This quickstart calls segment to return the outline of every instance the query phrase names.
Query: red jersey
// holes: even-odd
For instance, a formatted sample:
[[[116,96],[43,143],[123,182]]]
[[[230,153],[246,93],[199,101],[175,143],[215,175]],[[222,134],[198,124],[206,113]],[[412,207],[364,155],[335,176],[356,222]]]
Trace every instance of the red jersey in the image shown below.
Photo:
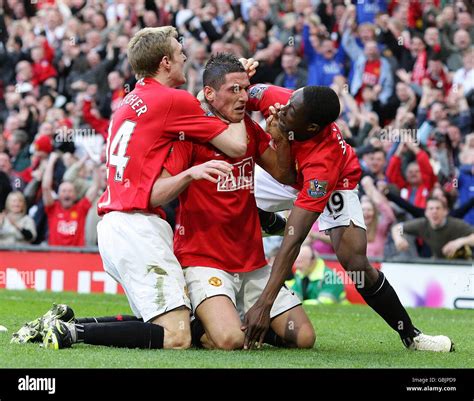
[[[91,202],[85,197],[84,197],[70,208],[65,210],[57,199],[52,205],[45,207],[45,211],[48,218],[49,237],[48,242],[49,245],[64,246],[85,246],[85,223],[88,211],[91,206]]]
[[[295,157],[297,173],[297,181],[294,187],[300,191],[295,206],[314,212],[322,212],[332,192],[336,190],[350,190],[356,188],[362,173],[359,162],[354,150],[345,142],[341,133],[336,124],[332,123],[312,138],[305,141],[290,141],[292,153]],[[260,84],[249,88],[249,100],[247,104],[247,109],[260,111],[268,117],[268,108],[275,103],[286,104],[291,96],[292,91],[277,86]]]
[[[149,200],[154,182],[161,173],[163,164],[173,141],[178,140],[195,140],[203,142],[209,141],[227,129],[228,125],[215,117],[206,117],[197,100],[188,92],[164,86],[152,78],[146,78],[137,82],[135,89],[125,97],[111,119],[108,136],[106,153],[107,157],[107,188],[98,203],[98,213],[102,214],[112,211],[128,211],[137,210],[161,214],[162,218],[166,215],[161,208],[150,209]]]
[[[226,161],[234,166],[232,175],[215,183],[205,180],[193,181],[179,197],[180,202],[174,239],[174,252],[182,266],[202,266],[218,268],[233,273],[248,272],[267,265],[264,255],[260,224],[254,194],[254,169],[255,163],[268,147],[270,138],[256,123],[246,116],[245,121],[248,137],[248,147],[245,156],[238,158],[231,158],[223,154],[211,145],[196,145],[189,142],[175,142],[171,152],[164,166],[173,176],[190,167],[213,159]]]

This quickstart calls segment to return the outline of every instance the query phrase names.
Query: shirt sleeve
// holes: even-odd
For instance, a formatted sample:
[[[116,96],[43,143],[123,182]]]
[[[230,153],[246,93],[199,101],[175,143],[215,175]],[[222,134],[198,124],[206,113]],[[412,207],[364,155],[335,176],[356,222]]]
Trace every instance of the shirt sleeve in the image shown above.
[[[286,104],[290,98],[293,91],[279,86],[262,84],[257,84],[250,87],[248,91],[248,101],[246,107],[248,111],[260,111],[266,119],[269,115],[268,108],[276,103]]]
[[[165,133],[181,140],[195,140],[199,142],[208,142],[220,134],[229,127],[228,125],[216,117],[210,117],[206,116],[200,105],[199,101],[186,91],[178,91],[173,97],[169,111],[164,126]]]
[[[424,227],[426,223],[426,219],[424,218],[419,218],[406,222],[405,221],[402,225],[403,229],[403,233],[414,235],[421,236],[423,227]]]
[[[167,158],[164,163],[164,167],[170,174],[174,176],[180,173],[190,167],[192,163],[193,155],[193,143],[186,141],[178,141],[173,144]]]
[[[87,197],[83,197],[78,203],[78,209],[84,213],[87,213],[90,208],[92,205],[92,204]]]
[[[340,163],[336,163],[329,157],[319,157],[314,160],[311,165],[304,168],[302,172],[303,180],[303,186],[294,205],[309,211],[322,213],[329,199],[337,184],[339,178],[338,175],[341,170]]]
[[[48,206],[44,206],[45,213],[48,217],[52,214],[53,214],[56,208],[57,200],[55,200],[52,204]]]
[[[459,238],[465,237],[471,235],[474,231],[474,226],[471,225],[460,219],[450,219],[455,229],[454,231],[459,234]]]

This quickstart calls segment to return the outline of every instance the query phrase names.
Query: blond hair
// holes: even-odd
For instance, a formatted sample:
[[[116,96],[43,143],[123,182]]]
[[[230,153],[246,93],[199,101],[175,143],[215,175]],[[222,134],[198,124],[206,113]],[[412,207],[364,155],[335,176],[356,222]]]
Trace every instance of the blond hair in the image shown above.
[[[179,37],[176,28],[169,26],[161,27],[149,27],[142,29],[135,34],[130,41],[128,46],[127,53],[129,62],[137,78],[151,77],[155,75],[164,56],[173,59],[173,49],[171,39]]]
[[[11,206],[14,198],[17,197],[20,199],[23,205],[21,212],[22,215],[26,214],[26,200],[23,194],[19,191],[13,191],[15,192],[10,192],[7,197],[5,203],[5,210],[8,212],[12,211],[11,210]]]

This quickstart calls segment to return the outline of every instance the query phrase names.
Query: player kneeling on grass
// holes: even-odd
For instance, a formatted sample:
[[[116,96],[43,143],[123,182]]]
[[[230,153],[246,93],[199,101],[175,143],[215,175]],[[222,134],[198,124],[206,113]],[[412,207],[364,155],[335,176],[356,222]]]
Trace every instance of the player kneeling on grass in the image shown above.
[[[98,226],[98,244],[105,270],[124,288],[136,321],[70,324],[60,319],[41,319],[39,324],[31,322],[23,327],[14,342],[27,342],[36,337],[32,333],[39,328],[45,347],[54,349],[65,348],[76,342],[98,345],[138,348],[188,348],[191,342],[190,323],[190,303],[185,291],[185,282],[181,267],[173,252],[173,234],[162,209],[152,204],[153,186],[160,173],[172,143],[183,138],[211,143],[225,153],[235,157],[244,154],[247,148],[244,123],[228,124],[217,118],[205,116],[198,101],[186,91],[175,89],[186,81],[183,70],[186,58],[177,39],[177,30],[172,27],[144,28],[135,34],[128,45],[128,59],[139,80],[133,91],[126,95],[111,119],[106,149],[107,163],[107,188],[98,204],[98,213],[104,216]],[[231,168],[223,161],[210,161],[206,164],[192,167],[185,174],[187,180],[212,179],[210,175],[226,174]]]
[[[179,194],[180,207],[178,212],[174,243],[175,253],[183,268],[191,302],[196,319],[192,323],[193,343],[207,348],[231,350],[244,348],[244,334],[242,327],[242,318],[259,297],[270,275],[270,268],[265,260],[258,214],[253,192],[255,162],[277,179],[286,184],[294,182],[296,172],[293,166],[288,141],[279,134],[278,127],[269,120],[270,128],[275,144],[281,150],[278,154],[270,145],[270,138],[245,112],[249,82],[246,71],[238,60],[231,54],[220,54],[211,58],[206,65],[203,78],[205,98],[209,112],[231,122],[245,121],[248,137],[247,152],[243,157],[229,158],[210,145],[199,145],[183,141],[175,143],[165,163],[163,172],[156,184],[160,197],[153,200],[159,204],[166,203]],[[284,286],[280,286],[276,300],[270,312],[271,328],[265,339],[267,343],[278,346],[309,348],[314,345],[315,333],[298,297]],[[192,166],[213,158],[228,162],[233,166],[232,172],[225,178],[221,176],[214,182],[209,181],[191,182],[183,177],[181,172]]]
[[[415,327],[393,288],[383,274],[371,266],[366,255],[367,239],[362,210],[357,194],[357,185],[362,171],[354,151],[344,140],[338,127],[334,122],[340,114],[340,104],[337,94],[329,87],[309,86],[293,92],[271,85],[256,85],[250,89],[248,108],[261,111],[265,116],[278,109],[277,117],[280,129],[291,137],[291,148],[298,167],[298,177],[295,187],[281,189],[272,179],[261,175],[257,180],[256,193],[257,204],[264,210],[273,211],[291,208],[283,241],[272,268],[271,276],[261,296],[245,316],[246,336],[246,347],[261,342],[271,321],[271,311],[280,289],[290,271],[303,243],[315,221],[319,218],[319,230],[328,232],[338,259],[344,269],[351,272],[360,272],[362,277],[356,288],[370,307],[376,312],[399,334],[404,345],[413,350],[448,352],[453,350],[453,342],[447,336],[430,336],[422,333]],[[272,199],[280,205],[276,209],[272,203]]]

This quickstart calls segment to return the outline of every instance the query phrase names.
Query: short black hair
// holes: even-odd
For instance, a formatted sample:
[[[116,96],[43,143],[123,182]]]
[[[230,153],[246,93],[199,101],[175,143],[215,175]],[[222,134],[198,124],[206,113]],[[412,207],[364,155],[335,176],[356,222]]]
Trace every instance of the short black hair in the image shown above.
[[[211,87],[218,90],[225,81],[225,76],[230,73],[239,72],[246,72],[244,67],[237,57],[230,53],[218,53],[210,58],[206,64],[203,75],[203,85]]]
[[[317,124],[321,129],[338,119],[340,112],[340,103],[336,92],[329,87],[323,86],[306,86],[303,90],[303,100],[305,113],[308,122]]]
[[[369,150],[368,154],[383,153],[383,154],[386,159],[386,153],[383,148],[379,147],[373,147]],[[372,146],[371,144],[370,146]]]

